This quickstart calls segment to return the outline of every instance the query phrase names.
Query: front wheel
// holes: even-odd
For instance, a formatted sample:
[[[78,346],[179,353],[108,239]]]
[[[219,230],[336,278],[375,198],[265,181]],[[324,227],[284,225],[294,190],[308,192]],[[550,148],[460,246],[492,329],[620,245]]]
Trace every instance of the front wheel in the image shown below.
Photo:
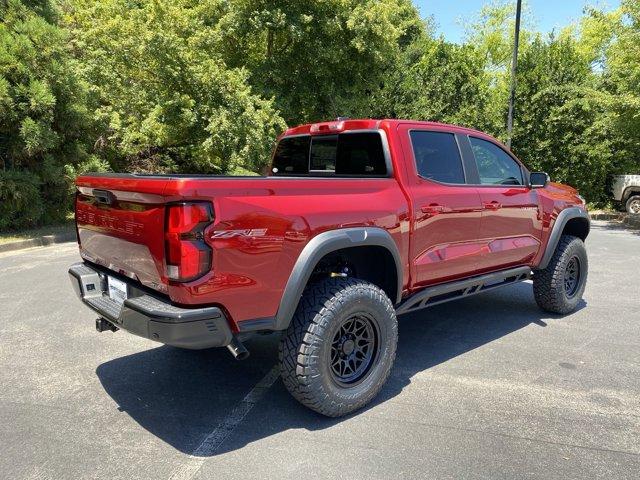
[[[395,359],[398,335],[395,311],[391,302],[385,293],[375,285],[358,279],[333,278],[307,287],[290,325],[280,344],[279,353],[281,375],[285,386],[298,401],[309,408],[329,417],[337,417],[345,415],[363,407],[375,397],[386,381]]]
[[[575,310],[583,295],[586,285],[588,270],[588,260],[586,251],[583,241],[579,238],[568,235],[562,235],[551,260],[546,268],[534,272],[533,283],[534,296],[538,305],[548,312],[560,314],[567,314]]]

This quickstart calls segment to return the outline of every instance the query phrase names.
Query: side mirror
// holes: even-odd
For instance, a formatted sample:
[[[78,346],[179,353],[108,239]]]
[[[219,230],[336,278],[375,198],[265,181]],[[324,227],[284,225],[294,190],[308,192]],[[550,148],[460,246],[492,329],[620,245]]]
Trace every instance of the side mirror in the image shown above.
[[[549,183],[550,179],[548,174],[544,172],[531,172],[529,178],[529,186],[532,188],[543,188]]]

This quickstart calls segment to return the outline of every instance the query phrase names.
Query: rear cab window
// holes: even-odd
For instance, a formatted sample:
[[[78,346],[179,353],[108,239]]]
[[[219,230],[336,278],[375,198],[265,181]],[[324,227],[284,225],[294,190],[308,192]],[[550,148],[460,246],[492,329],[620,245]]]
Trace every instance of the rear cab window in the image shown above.
[[[327,176],[366,177],[385,177],[389,175],[381,134],[377,132],[357,132],[332,135],[311,136],[307,135],[282,138],[278,144],[274,153],[270,176],[298,176],[321,177]]]
[[[465,177],[462,158],[454,133],[417,130],[411,130],[410,134],[411,142],[415,160],[417,173],[420,177],[442,183],[453,184],[465,184]]]

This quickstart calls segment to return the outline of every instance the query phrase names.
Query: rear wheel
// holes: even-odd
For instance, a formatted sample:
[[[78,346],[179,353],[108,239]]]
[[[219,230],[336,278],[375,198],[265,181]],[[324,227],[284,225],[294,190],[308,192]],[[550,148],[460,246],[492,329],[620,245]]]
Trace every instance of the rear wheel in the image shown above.
[[[397,342],[397,321],[392,303],[383,291],[375,285],[361,280],[335,278],[310,286],[305,292],[288,329],[280,344],[279,354],[281,374],[285,386],[298,401],[309,408],[330,417],[342,416],[361,408],[372,400],[386,382],[395,358]]]
[[[640,195],[633,195],[627,200],[626,205],[626,210],[628,213],[635,214],[640,214]]]
[[[537,304],[543,309],[551,313],[564,314],[570,313],[575,309],[582,298],[586,284],[588,269],[588,259],[583,241],[579,238],[568,235],[563,235],[549,264],[545,269],[538,270],[534,273],[533,284],[534,294]]]

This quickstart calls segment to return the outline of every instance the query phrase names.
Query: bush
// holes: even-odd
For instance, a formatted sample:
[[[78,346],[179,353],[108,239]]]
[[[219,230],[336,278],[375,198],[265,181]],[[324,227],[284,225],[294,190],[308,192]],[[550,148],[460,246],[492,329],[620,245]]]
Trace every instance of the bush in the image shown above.
[[[0,171],[0,231],[30,227],[39,224],[42,220],[44,210],[40,192],[40,180],[35,176],[27,172],[10,170],[8,171]]]

